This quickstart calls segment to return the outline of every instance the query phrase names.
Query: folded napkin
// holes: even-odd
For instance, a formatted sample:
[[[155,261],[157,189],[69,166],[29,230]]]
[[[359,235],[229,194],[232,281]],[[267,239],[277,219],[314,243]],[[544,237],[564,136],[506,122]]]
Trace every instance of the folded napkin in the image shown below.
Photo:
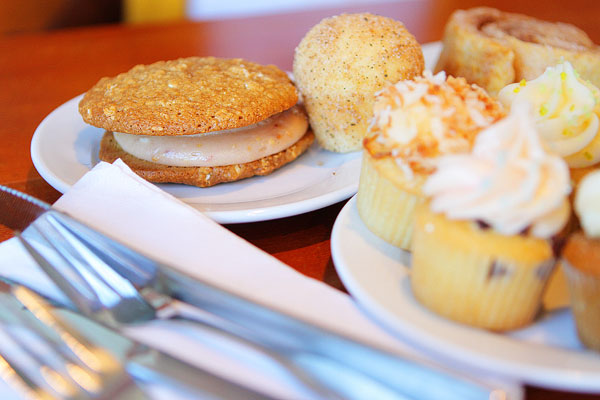
[[[522,397],[520,385],[477,372],[462,365],[448,364],[448,360],[433,360],[431,355],[421,353],[389,334],[364,315],[349,296],[319,281],[306,277],[232,233],[196,210],[135,175],[125,164],[118,160],[114,164],[100,163],[84,176],[56,202],[54,206],[141,252],[182,270],[187,273],[261,303],[272,306],[303,319],[404,356],[436,363],[445,362],[448,370],[477,377],[478,381],[485,381],[490,387],[504,390],[512,400]],[[216,373],[278,398],[306,398],[306,394],[279,370],[257,356],[249,355],[252,366],[238,362],[232,357],[217,351],[217,339],[210,347],[197,342],[188,327],[161,321],[130,329],[126,333],[143,342],[150,344],[199,366],[211,369]],[[59,296],[55,287],[24,251],[14,238],[0,244],[0,275],[28,284],[52,296]]]

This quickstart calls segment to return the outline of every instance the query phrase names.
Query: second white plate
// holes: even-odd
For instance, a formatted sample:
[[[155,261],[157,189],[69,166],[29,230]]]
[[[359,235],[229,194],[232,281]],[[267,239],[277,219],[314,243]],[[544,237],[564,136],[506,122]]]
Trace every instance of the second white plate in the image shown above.
[[[335,222],[331,239],[332,256],[335,267],[345,286],[351,294],[375,320],[403,339],[440,356],[521,381],[539,386],[573,391],[600,392],[600,354],[584,349],[577,340],[570,311],[566,309],[544,315],[528,328],[507,334],[499,334],[458,324],[430,312],[414,299],[410,286],[410,254],[390,245],[370,232],[362,222],[356,208],[356,196],[344,206]]]

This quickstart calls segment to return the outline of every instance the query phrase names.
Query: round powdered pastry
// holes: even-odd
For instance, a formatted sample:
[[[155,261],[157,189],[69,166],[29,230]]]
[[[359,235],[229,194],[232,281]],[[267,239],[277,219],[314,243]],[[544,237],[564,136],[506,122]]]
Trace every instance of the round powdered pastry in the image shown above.
[[[296,48],[293,67],[295,80],[308,113],[311,125],[320,145],[326,149],[339,152],[359,150],[373,112],[374,94],[387,84],[410,78],[421,74],[424,67],[424,61],[421,49],[415,38],[405,28],[402,23],[385,17],[365,13],[363,14],[344,14],[325,19],[311,29]]]
[[[112,78],[103,78],[87,92],[79,105],[79,111],[86,123],[111,131],[133,134],[158,135],[179,135],[198,134],[247,126],[263,120],[296,104],[298,98],[294,85],[283,71],[272,65],[265,66],[240,59],[223,59],[211,57],[191,57],[136,66],[129,71]]]

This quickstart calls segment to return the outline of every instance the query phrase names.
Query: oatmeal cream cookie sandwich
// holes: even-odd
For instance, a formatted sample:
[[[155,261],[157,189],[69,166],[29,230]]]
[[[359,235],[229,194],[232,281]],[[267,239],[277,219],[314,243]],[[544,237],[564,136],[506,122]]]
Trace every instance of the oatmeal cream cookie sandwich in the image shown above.
[[[468,83],[462,78],[447,77],[442,73],[433,76],[427,71],[422,77],[398,82],[381,91],[376,98],[373,117],[369,132],[363,143],[364,150],[357,199],[357,207],[362,220],[373,233],[390,243],[406,250],[410,249],[415,206],[424,200],[421,187],[427,178],[435,169],[437,158],[445,154],[469,152],[477,133],[503,116],[502,107],[481,89]]]
[[[297,105],[298,97],[295,87],[286,74],[275,66],[265,66],[240,59],[225,59],[210,57],[191,57],[136,66],[129,71],[116,76],[102,79],[86,93],[79,105],[79,111],[85,122],[107,130],[101,142],[99,159],[110,162],[120,158],[139,175],[154,183],[180,183],[204,187],[238,180],[256,175],[265,175],[295,159],[307,149],[315,138],[308,126],[308,119],[302,107]]]

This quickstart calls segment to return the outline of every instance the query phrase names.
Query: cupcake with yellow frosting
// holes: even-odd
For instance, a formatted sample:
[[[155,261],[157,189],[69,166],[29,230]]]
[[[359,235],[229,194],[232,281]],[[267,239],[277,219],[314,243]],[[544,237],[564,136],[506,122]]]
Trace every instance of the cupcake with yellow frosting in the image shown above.
[[[437,157],[446,154],[468,152],[478,132],[503,116],[502,107],[481,89],[468,83],[462,78],[446,77],[443,72],[434,76],[426,71],[423,76],[410,80],[401,81],[384,89],[376,96],[374,114],[368,134],[363,143],[364,150],[357,199],[357,208],[363,222],[375,234],[390,243],[404,249],[410,249],[415,206],[423,201],[422,186],[427,177],[434,171]]]
[[[571,169],[572,178],[576,183],[600,161],[600,90],[580,77],[569,62],[564,62],[553,67],[548,67],[542,75],[535,79],[528,82],[523,80],[519,83],[508,85],[499,92],[499,99],[508,109],[521,101],[525,101],[531,104],[531,109],[537,129],[548,149],[563,157]]]
[[[569,238],[562,254],[562,265],[567,277],[571,301],[572,310],[579,338],[585,346],[600,351],[600,171],[594,171],[583,178],[576,193],[574,206],[581,225],[582,231],[576,233]]]
[[[570,191],[569,170],[563,159],[544,150],[526,106],[513,108],[511,115],[480,132],[470,153],[444,156],[439,161],[437,171],[426,180],[423,190],[429,201],[417,208],[413,245],[411,284],[414,295],[424,305],[438,314],[463,323],[491,330],[502,331],[523,327],[533,320],[541,304],[543,291],[556,262],[552,240],[566,225],[570,217],[570,207],[567,197]]]

